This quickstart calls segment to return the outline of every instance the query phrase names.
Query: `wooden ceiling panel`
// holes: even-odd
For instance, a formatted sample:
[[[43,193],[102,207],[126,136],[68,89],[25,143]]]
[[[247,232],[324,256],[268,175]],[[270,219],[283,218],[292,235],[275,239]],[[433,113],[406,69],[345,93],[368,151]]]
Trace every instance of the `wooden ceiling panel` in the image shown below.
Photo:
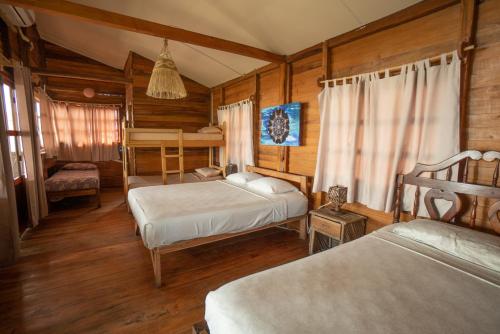
[[[280,54],[291,54],[332,37],[363,26],[365,19],[377,19],[417,2],[417,0],[383,0],[371,1],[359,0],[341,1],[324,0],[306,1],[286,1],[286,13],[283,12],[283,1],[253,0],[222,0],[218,1],[206,0],[196,1],[196,7],[189,1],[167,0],[148,0],[146,6],[142,1],[130,0],[113,1],[91,0],[74,0],[73,2],[184,29],[243,43]],[[37,13],[37,22],[42,37],[53,42],[114,67],[123,68],[129,51],[136,52],[154,61],[158,55],[162,44],[159,38],[93,24],[51,14]],[[263,61],[194,45],[172,41],[169,46],[180,73],[210,88],[266,65]],[[259,13],[259,15],[248,15],[248,13]]]

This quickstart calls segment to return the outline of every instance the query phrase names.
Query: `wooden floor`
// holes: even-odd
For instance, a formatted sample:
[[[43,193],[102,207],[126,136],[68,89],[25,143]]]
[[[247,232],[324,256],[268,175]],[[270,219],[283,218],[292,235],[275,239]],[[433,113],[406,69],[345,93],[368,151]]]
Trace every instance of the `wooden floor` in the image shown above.
[[[190,326],[204,317],[204,298],[208,292],[234,279],[303,257],[307,255],[307,243],[299,239],[297,233],[275,229],[232,240],[187,250],[164,256],[162,262],[165,285],[160,289],[154,288],[152,267],[149,254],[138,237],[134,236],[133,217],[128,214],[119,191],[103,191],[102,196],[102,209],[93,209],[92,204],[79,203],[80,209],[62,210],[50,215],[46,221],[28,235],[22,243],[22,254],[17,264],[8,268],[0,269],[0,333],[107,333],[111,332],[130,333],[190,333]]]

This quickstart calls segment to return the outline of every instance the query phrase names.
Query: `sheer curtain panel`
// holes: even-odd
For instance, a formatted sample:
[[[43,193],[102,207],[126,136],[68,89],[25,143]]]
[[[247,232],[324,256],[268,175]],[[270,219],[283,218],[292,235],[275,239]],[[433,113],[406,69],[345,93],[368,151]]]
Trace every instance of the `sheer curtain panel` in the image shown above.
[[[431,66],[429,59],[411,64],[403,65],[400,75],[390,76],[388,69],[382,79],[378,73],[363,74],[352,78],[352,82],[325,88],[319,95],[321,126],[315,176],[313,192],[327,191],[329,186],[339,184],[349,187],[348,202],[359,202],[373,209],[390,211],[392,207],[396,173],[406,173],[412,170],[416,163],[437,163],[459,152],[459,87],[460,63],[455,51],[448,65],[445,55],[441,56],[439,65]]]
[[[225,152],[227,155],[227,161],[238,166],[238,172],[245,171],[245,165],[254,165],[253,136],[253,103],[249,100],[245,100],[233,104],[219,107],[217,113],[219,124],[226,123],[226,143]]]
[[[119,110],[116,106],[95,105],[75,104],[49,101],[47,106],[48,110],[43,110],[44,106],[41,103],[42,115],[46,115],[47,119],[42,122],[44,142],[54,142],[54,154],[60,160],[83,161],[107,161],[119,158],[118,150],[119,140]]]
[[[56,157],[58,152],[57,147],[56,137],[54,131],[54,127],[52,123],[54,118],[51,114],[53,112],[50,107],[49,98],[43,90],[39,89],[36,95],[38,97],[40,105],[40,119],[42,135],[44,142],[44,147],[45,153],[47,157]]]

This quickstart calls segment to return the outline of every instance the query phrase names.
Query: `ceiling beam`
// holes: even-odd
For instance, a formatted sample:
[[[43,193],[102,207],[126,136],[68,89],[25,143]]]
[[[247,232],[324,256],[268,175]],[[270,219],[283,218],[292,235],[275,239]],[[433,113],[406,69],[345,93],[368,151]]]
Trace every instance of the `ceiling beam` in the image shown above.
[[[77,20],[119,29],[145,34],[209,48],[245,56],[275,63],[280,63],[285,61],[285,56],[276,54],[265,50],[231,41],[162,24],[112,12],[63,0],[47,0],[43,1],[31,0],[0,0],[0,2],[49,14],[65,16]]]
[[[41,76],[50,77],[56,77],[76,79],[90,80],[91,81],[107,82],[123,84],[128,84],[132,83],[132,80],[124,77],[125,76],[102,75],[102,76],[93,74],[95,75],[80,74],[72,72],[71,73],[62,71],[45,69],[39,68],[31,68],[31,73]]]

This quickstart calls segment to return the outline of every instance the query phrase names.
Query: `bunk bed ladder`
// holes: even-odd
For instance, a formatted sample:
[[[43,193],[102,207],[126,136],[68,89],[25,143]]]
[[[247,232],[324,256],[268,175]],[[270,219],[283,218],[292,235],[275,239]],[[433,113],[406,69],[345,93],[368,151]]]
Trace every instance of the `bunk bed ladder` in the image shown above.
[[[163,184],[168,184],[168,174],[174,174],[179,173],[179,182],[183,184],[184,170],[183,137],[183,129],[176,129],[175,131],[178,137],[178,154],[167,154],[167,146],[163,144],[161,146],[162,170],[162,176]],[[175,170],[167,170],[167,158],[179,158],[179,169]]]

